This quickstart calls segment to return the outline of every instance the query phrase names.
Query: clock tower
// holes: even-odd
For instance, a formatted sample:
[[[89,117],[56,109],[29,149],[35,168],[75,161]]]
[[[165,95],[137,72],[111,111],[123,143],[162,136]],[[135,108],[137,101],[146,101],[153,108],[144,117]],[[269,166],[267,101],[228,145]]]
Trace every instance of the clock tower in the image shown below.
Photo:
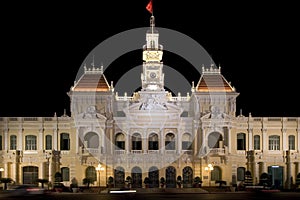
[[[141,75],[142,87],[142,91],[164,91],[164,74],[162,73],[163,63],[162,64],[163,49],[162,45],[160,45],[158,41],[159,39],[159,35],[158,30],[154,29],[155,25],[154,16],[152,15],[150,19],[150,30],[147,31],[146,36],[146,43],[143,47],[143,71]]]

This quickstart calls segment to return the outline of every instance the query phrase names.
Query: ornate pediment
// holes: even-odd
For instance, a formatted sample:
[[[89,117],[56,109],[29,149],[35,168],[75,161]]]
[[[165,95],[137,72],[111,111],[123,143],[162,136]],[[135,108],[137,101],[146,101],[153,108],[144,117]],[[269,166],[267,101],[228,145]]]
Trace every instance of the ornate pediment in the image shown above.
[[[82,113],[81,112],[78,116],[79,119],[95,119],[106,120],[107,118],[103,115],[97,112],[96,107],[94,106],[91,106],[87,107],[86,111]]]

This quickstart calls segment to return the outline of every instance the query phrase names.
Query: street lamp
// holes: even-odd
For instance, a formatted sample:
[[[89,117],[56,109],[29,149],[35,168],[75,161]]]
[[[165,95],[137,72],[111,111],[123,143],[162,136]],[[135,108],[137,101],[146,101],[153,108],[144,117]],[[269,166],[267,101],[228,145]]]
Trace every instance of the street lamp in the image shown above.
[[[205,171],[208,171],[208,174],[209,186],[211,186],[211,181],[210,180],[211,176],[210,178],[210,172],[214,169],[212,165],[213,164],[208,164],[208,167],[205,167]]]
[[[101,181],[100,176],[100,171],[103,171],[105,169],[101,166],[100,162],[96,168],[97,173],[98,172],[99,180],[98,184],[100,189],[100,179]]]

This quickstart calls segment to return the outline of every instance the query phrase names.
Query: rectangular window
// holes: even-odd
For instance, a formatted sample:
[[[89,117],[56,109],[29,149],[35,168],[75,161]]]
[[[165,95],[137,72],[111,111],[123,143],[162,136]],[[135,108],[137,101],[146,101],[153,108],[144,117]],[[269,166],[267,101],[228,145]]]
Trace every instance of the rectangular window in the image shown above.
[[[117,141],[116,144],[116,150],[125,150],[125,141]]]
[[[291,135],[288,137],[289,146],[289,150],[295,150],[295,136]]]
[[[16,150],[17,146],[17,136],[15,135],[11,135],[10,138],[10,150]]]
[[[46,150],[51,150],[52,148],[52,136],[50,135],[46,135]]]
[[[165,150],[175,150],[175,141],[165,141]]]
[[[61,168],[62,180],[63,181],[69,181],[70,180],[70,176],[69,169],[70,168],[65,167]]]
[[[280,137],[275,135],[271,135],[273,136],[269,136],[269,150],[280,150]]]
[[[254,138],[254,150],[260,150],[260,136],[259,135],[255,135]]]
[[[25,137],[25,150],[37,150],[36,140],[36,136],[32,135],[28,135],[26,136]]]
[[[132,141],[132,150],[142,150],[142,142],[140,141]]]
[[[70,143],[69,134],[67,133],[63,133],[61,134],[60,149],[63,150],[70,150]]]
[[[158,150],[158,141],[149,141],[148,145],[148,149],[151,150]]]
[[[182,144],[182,150],[192,150],[192,142],[188,141],[183,141]]]

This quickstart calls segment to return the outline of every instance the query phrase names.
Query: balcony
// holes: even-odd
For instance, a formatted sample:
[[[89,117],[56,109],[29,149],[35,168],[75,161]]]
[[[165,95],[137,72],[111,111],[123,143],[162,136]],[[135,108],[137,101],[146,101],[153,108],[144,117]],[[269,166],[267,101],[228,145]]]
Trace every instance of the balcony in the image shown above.
[[[143,152],[143,150],[131,150],[131,153],[134,154],[142,154]]]
[[[115,150],[114,153],[116,155],[122,155],[126,153],[126,151],[124,150]]]
[[[209,154],[216,155],[225,155],[225,149],[223,148],[213,148],[209,150]]]

